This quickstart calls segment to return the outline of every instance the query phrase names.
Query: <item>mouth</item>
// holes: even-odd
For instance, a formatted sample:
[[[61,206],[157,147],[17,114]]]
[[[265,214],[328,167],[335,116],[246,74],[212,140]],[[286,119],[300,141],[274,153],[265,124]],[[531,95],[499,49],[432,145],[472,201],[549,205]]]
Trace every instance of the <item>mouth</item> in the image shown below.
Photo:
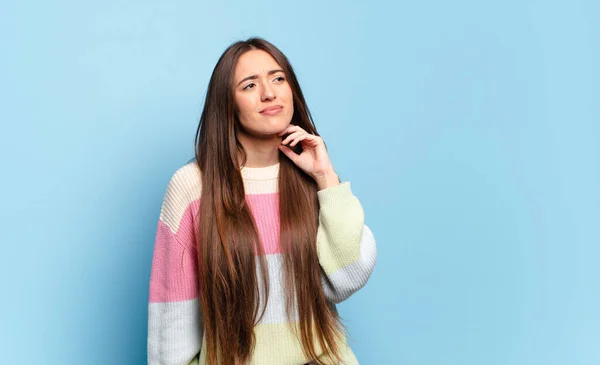
[[[283,106],[279,105],[275,105],[277,106],[272,106],[264,109],[259,112],[260,114],[267,115],[274,115],[278,114],[283,110]]]

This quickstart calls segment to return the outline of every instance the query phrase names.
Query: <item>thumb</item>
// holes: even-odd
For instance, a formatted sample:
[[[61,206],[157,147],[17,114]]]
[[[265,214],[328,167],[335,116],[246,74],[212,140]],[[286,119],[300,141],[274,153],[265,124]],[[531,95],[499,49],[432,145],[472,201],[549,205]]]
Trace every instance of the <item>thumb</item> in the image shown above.
[[[281,145],[279,148],[287,157],[295,163],[298,161],[299,156],[289,148],[286,146]]]

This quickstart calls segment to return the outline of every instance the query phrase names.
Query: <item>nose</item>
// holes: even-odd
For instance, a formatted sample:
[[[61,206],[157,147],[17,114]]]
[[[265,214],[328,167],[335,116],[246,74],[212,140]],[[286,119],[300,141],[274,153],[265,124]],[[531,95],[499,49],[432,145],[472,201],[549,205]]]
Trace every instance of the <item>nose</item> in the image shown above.
[[[268,83],[264,83],[264,85],[262,89],[262,92],[261,97],[262,101],[266,101],[271,100],[275,98],[275,94],[273,89],[271,85],[267,82]]]

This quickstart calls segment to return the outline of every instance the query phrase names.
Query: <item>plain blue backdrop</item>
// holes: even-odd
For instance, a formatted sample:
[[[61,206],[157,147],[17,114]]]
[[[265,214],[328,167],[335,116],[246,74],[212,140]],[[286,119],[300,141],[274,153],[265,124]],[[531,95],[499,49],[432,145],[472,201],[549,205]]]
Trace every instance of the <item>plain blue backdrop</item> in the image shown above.
[[[231,42],[257,35],[271,41],[290,57],[319,130],[327,143],[334,167],[343,180],[350,180],[378,243],[378,264],[368,284],[339,307],[354,340],[350,343],[362,364],[462,364],[600,364],[600,8],[597,1],[358,1],[302,2],[249,1],[54,1],[2,1],[0,12],[0,69],[1,247],[0,264],[1,290],[2,364],[120,365],[145,364],[148,286],[155,231],[162,199],[171,174],[193,156],[193,142],[210,74],[219,56]]]

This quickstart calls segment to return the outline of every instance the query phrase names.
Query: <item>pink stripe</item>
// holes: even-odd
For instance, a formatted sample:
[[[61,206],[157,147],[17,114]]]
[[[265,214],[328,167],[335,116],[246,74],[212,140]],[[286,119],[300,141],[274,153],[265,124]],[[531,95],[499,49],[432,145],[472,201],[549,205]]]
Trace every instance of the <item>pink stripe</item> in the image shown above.
[[[149,298],[150,302],[159,302],[180,301],[192,299],[198,297],[197,270],[197,260],[195,244],[194,226],[195,222],[193,218],[199,207],[199,201],[196,201],[188,206],[182,218],[177,235],[173,234],[168,226],[159,220],[157,230],[152,265]]]
[[[279,219],[280,221],[279,208],[279,193],[273,193],[269,194],[259,194],[245,195],[250,209],[256,221],[258,232],[266,254],[274,254],[281,253],[281,248],[279,236],[280,232]]]
[[[200,201],[196,200],[189,205],[184,213],[176,234],[173,234],[168,226],[159,220],[157,229],[150,281],[150,302],[163,302],[189,300],[198,297],[197,268],[197,254],[194,230],[197,222],[194,218],[198,212]],[[256,221],[258,232],[266,254],[277,254],[282,252],[279,239],[280,230],[279,223],[279,193],[261,194],[245,195],[250,209]]]

